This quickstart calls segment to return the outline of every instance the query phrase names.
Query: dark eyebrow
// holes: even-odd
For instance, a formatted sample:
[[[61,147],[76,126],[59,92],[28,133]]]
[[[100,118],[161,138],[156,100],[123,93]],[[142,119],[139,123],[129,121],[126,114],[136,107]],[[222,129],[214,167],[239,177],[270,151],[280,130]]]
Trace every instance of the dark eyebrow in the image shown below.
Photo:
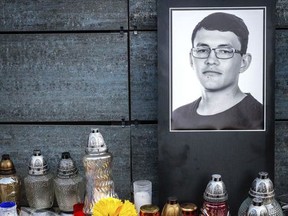
[[[210,47],[208,44],[204,43],[197,43],[196,47],[200,46],[205,47]],[[222,47],[232,47],[232,45],[230,44],[221,44],[217,46],[217,48]]]
[[[201,46],[211,47],[207,44],[203,43],[202,43],[197,43],[196,47]]]
[[[216,47],[232,47],[232,45],[230,44],[221,44]]]

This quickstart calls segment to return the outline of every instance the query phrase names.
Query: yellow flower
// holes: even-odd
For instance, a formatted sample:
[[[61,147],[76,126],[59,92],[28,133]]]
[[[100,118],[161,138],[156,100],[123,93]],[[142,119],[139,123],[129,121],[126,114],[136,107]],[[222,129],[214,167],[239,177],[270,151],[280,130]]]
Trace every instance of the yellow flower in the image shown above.
[[[125,200],[124,204],[122,206],[118,216],[137,216],[137,214],[136,210],[135,205],[130,202],[131,201]]]
[[[125,200],[124,204],[122,201],[116,198],[108,197],[109,198],[104,198],[100,199],[97,203],[94,204],[92,212],[93,212],[93,216],[137,216],[137,213],[134,204],[127,200]]]

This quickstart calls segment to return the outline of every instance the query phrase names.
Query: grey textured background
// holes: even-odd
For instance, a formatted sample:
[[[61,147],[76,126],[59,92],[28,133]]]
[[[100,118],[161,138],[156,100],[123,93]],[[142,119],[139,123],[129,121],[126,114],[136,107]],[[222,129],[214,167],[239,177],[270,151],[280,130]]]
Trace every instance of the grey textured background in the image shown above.
[[[27,162],[34,149],[40,149],[47,158],[52,172],[56,172],[57,163],[63,151],[69,151],[77,163],[80,172],[83,176],[82,158],[84,154],[90,128],[99,128],[113,156],[113,175],[118,195],[124,199],[132,199],[131,182],[140,179],[150,179],[153,183],[153,203],[158,203],[157,147],[157,0],[96,0],[74,1],[53,0],[21,1],[0,1],[0,154],[9,153],[21,178],[26,176],[28,171]],[[275,176],[274,183],[277,196],[288,192],[287,176],[288,172],[288,70],[288,28],[288,0],[278,0],[275,12],[276,16],[275,91]],[[22,205],[27,205],[24,188],[22,198]]]

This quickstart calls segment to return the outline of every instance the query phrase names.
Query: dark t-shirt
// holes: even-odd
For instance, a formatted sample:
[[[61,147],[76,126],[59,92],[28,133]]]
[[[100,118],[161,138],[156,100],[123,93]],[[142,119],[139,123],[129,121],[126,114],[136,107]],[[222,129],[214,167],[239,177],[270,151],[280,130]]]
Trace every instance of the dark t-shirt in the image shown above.
[[[237,104],[227,110],[217,114],[213,115],[198,115],[197,110],[198,106],[201,100],[201,97],[195,101],[189,104],[180,107],[173,111],[172,116],[172,130],[192,129],[209,130],[244,130],[259,129],[263,129],[263,105],[256,100],[252,95],[248,93],[246,97]]]

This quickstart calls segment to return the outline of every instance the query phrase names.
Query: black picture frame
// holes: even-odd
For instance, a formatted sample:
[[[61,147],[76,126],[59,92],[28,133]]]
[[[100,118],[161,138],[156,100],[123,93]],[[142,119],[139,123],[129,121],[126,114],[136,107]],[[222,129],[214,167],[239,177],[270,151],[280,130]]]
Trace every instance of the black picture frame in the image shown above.
[[[248,2],[230,1],[219,1],[205,0],[201,1],[181,0],[177,1],[167,0],[158,0],[158,102],[158,135],[159,157],[159,177],[160,181],[159,196],[160,205],[163,205],[169,196],[176,196],[180,202],[195,202],[200,208],[203,201],[203,193],[213,173],[221,174],[229,195],[228,201],[232,215],[236,215],[242,201],[248,196],[248,192],[252,182],[260,171],[268,172],[270,178],[274,181],[274,19],[275,1],[252,0]],[[254,129],[222,129],[198,128],[173,129],[171,125],[172,113],[175,107],[175,83],[179,82],[183,91],[181,95],[196,91],[196,84],[192,84],[192,89],[185,90],[185,80],[193,80],[185,77],[189,71],[189,50],[192,46],[185,48],[185,42],[191,40],[191,33],[196,24],[206,16],[216,12],[223,12],[233,14],[243,19],[250,32],[251,44],[247,51],[252,52],[253,66],[248,73],[254,78],[248,77],[243,83],[251,83],[244,92],[257,92],[255,97],[263,106],[263,127]],[[175,75],[179,75],[182,81],[175,80]],[[185,52],[184,57],[178,57],[181,52]],[[183,68],[186,60],[187,68]],[[181,72],[186,75],[180,76]],[[257,70],[256,75],[252,73]],[[179,63],[179,68],[175,65]]]

